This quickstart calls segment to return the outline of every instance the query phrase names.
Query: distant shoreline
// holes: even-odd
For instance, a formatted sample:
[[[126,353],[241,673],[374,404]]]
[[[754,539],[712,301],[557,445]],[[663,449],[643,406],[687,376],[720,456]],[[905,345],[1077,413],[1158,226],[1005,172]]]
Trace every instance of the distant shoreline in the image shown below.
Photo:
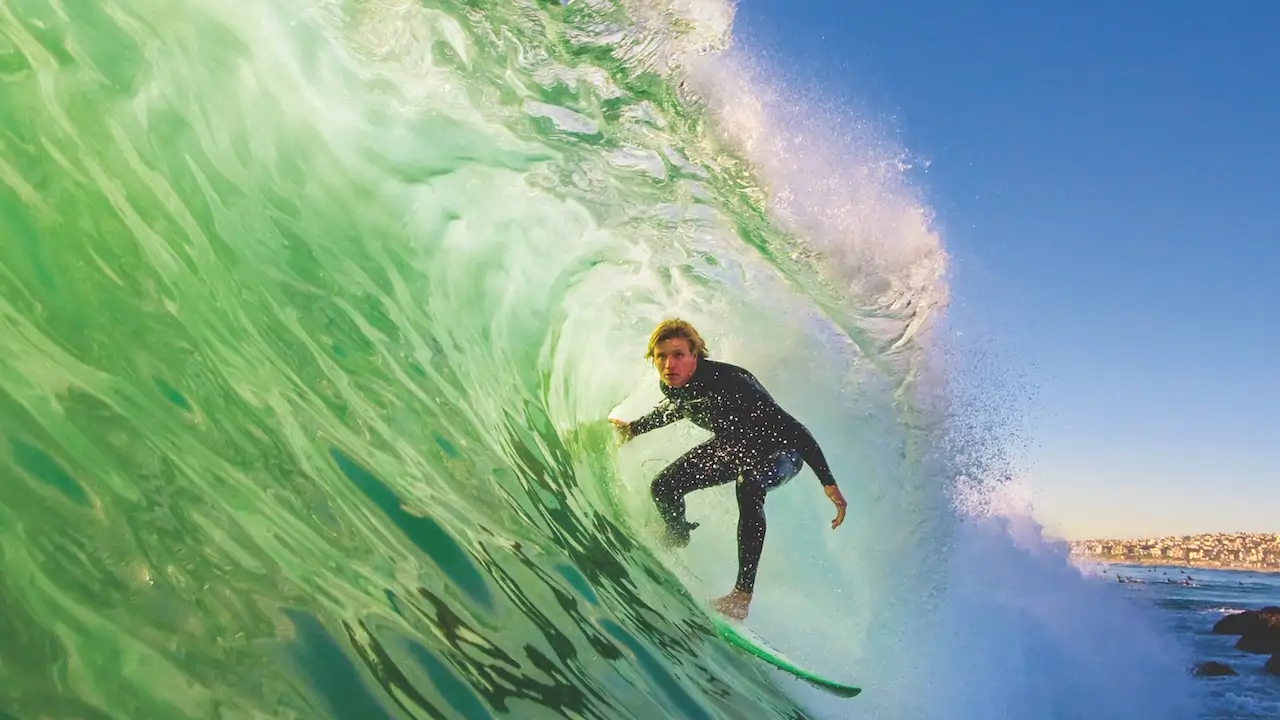
[[[1117,562],[1149,567],[1179,567],[1203,570],[1224,570],[1267,573],[1280,573],[1280,533],[1235,533],[1231,534],[1205,534],[1190,536],[1149,538],[1132,540],[1101,540],[1067,541],[1071,555],[1106,562]]]
[[[1096,561],[1100,563],[1115,565],[1119,564],[1143,567],[1173,567],[1191,569],[1224,570],[1275,574],[1280,573],[1280,568],[1268,567],[1253,567],[1207,562],[1194,562],[1185,560],[1152,558],[1148,559],[1141,559],[1118,557],[1108,557],[1077,555],[1080,559]]]

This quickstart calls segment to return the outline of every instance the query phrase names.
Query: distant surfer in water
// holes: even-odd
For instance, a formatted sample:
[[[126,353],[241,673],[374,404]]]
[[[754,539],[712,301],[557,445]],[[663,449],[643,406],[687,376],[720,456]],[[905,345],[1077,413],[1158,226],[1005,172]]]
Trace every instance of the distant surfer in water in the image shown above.
[[[747,617],[766,531],[764,495],[795,477],[807,462],[838,511],[830,526],[835,530],[845,519],[846,503],[816,440],[801,423],[781,408],[752,374],[740,367],[710,360],[704,341],[690,323],[676,319],[660,322],[650,336],[645,357],[656,365],[665,399],[652,411],[632,423],[610,417],[623,441],[685,418],[714,433],[714,437],[688,451],[656,476],[651,485],[652,498],[666,526],[668,544],[685,548],[696,525],[686,520],[684,496],[693,491],[737,481],[738,527],[738,576],[731,593],[712,602],[716,610],[739,621]]]

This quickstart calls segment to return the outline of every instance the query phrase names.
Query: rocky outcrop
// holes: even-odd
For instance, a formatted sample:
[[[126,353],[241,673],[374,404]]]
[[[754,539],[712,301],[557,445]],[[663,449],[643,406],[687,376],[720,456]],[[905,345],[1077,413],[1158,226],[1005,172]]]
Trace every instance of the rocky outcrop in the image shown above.
[[[1232,614],[1222,617],[1213,627],[1212,632],[1217,634],[1234,635],[1242,635],[1268,627],[1280,627],[1280,607],[1270,606],[1257,611],[1250,610]]]
[[[1196,676],[1207,677],[1234,676],[1238,674],[1235,670],[1224,664],[1214,661],[1208,661],[1200,663],[1193,668],[1192,674]]]
[[[1245,652],[1263,654],[1273,654],[1280,653],[1280,607],[1270,606],[1257,611],[1247,611],[1225,616],[1214,625],[1213,632],[1219,634],[1240,635],[1235,648]]]
[[[1259,654],[1273,654],[1280,653],[1280,627],[1265,628],[1242,634],[1235,647],[1241,651]]]

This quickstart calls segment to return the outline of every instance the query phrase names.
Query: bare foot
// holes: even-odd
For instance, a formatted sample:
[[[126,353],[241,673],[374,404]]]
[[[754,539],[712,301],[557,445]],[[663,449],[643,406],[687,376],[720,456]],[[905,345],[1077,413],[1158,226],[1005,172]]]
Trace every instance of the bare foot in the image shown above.
[[[712,601],[712,605],[715,610],[730,618],[741,621],[747,618],[752,595],[735,589],[727,595]]]

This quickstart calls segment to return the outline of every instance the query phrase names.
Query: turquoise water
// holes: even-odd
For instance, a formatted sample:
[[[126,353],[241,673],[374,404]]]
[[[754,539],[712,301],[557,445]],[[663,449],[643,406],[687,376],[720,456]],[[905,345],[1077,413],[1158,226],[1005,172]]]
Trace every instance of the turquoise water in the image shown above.
[[[1096,621],[1111,606],[1070,571],[1055,545],[1011,540],[1015,524],[979,509],[1001,461],[998,415],[947,383],[958,370],[933,342],[946,297],[946,255],[899,151],[853,118],[810,113],[731,41],[732,7],[718,2],[266,2],[21,0],[0,6],[0,489],[0,710],[14,717],[1024,717],[1175,716],[1189,707],[1180,665],[1156,623]],[[654,323],[676,313],[700,326],[716,357],[747,366],[818,435],[852,506],[847,522],[832,534],[829,505],[809,472],[770,497],[770,528],[751,625],[792,658],[867,689],[857,700],[835,700],[777,674],[717,641],[701,603],[733,581],[732,489],[691,497],[690,517],[703,523],[688,551],[673,557],[652,543],[647,478],[700,437],[678,425],[618,449],[603,419],[642,413],[657,391],[642,346]],[[1118,632],[1136,639],[1100,662]]]

